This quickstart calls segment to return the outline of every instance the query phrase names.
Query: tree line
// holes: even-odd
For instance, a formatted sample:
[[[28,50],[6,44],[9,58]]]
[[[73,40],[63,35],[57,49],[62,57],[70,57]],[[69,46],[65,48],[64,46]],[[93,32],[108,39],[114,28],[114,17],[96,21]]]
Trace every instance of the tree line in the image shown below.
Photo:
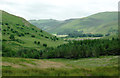
[[[43,54],[43,58],[69,58],[67,59],[74,58],[84,58],[93,57],[97,57],[105,55],[119,55],[120,53],[119,43],[119,39],[114,39],[114,38],[111,40],[107,39],[103,40],[105,39],[88,40],[75,41],[71,41],[67,44],[61,45],[56,48],[52,48],[46,49],[44,53]]]
[[[63,58],[70,59],[75,58],[73,59],[81,58],[96,57],[107,55],[120,55],[119,40],[120,39],[114,39],[114,38],[111,40],[107,39],[103,39],[89,40],[73,41],[69,41],[69,43],[61,45],[55,48],[51,47],[45,47],[47,48],[43,50],[39,50],[32,48],[22,47],[17,51],[11,51],[11,49],[10,48],[6,48],[3,44],[3,56],[13,57],[17,57],[32,58],[38,59],[43,58]],[[46,46],[45,44],[44,46]]]

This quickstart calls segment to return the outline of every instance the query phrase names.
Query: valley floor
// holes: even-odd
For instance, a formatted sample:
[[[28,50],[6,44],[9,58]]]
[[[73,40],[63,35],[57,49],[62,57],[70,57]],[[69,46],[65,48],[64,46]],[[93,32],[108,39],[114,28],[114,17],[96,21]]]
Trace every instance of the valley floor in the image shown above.
[[[118,76],[118,56],[102,56],[98,58],[89,58],[73,59],[33,59],[21,58],[5,57],[2,58],[3,62],[2,60],[2,75],[5,76]]]
[[[78,40],[76,41],[83,40],[89,40],[100,39],[104,37],[79,37],[77,38],[64,38],[64,40]]]

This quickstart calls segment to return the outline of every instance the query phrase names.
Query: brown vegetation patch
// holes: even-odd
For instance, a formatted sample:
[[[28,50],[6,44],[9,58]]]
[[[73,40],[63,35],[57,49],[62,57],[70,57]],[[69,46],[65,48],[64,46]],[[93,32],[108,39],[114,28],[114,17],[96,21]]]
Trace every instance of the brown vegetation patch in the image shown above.
[[[3,62],[2,65],[3,66],[10,66],[16,68],[41,68],[39,69],[46,68],[62,68],[62,67],[66,68],[70,68],[71,67],[67,67],[65,64],[51,61],[48,61],[38,60],[36,61],[32,61],[34,64],[23,62],[16,64],[7,62]]]
[[[6,62],[2,62],[2,66],[10,66],[16,68],[21,68],[22,66],[17,64]]]
[[[40,60],[36,62],[33,63],[35,63],[37,68],[59,68],[64,67],[66,66],[62,63],[60,63],[49,61],[44,61]]]

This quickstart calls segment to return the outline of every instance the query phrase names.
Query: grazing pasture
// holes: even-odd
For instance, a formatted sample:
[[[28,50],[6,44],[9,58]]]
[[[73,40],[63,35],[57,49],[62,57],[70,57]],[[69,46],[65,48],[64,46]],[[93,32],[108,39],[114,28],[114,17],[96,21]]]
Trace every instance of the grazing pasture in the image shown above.
[[[118,76],[118,56],[102,56],[98,58],[90,58],[74,59],[31,59],[21,58],[5,57],[1,58],[3,59],[2,68],[3,66],[2,72],[3,76]]]

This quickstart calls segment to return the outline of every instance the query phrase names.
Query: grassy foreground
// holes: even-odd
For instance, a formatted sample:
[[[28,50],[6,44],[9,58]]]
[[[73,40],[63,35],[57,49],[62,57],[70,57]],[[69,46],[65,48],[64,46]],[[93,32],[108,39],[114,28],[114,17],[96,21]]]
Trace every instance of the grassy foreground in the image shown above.
[[[90,58],[74,59],[34,59],[18,58],[4,57],[2,58],[3,62],[2,65],[3,69],[2,67],[2,72],[3,76],[118,76],[118,56],[102,56],[99,58]]]

